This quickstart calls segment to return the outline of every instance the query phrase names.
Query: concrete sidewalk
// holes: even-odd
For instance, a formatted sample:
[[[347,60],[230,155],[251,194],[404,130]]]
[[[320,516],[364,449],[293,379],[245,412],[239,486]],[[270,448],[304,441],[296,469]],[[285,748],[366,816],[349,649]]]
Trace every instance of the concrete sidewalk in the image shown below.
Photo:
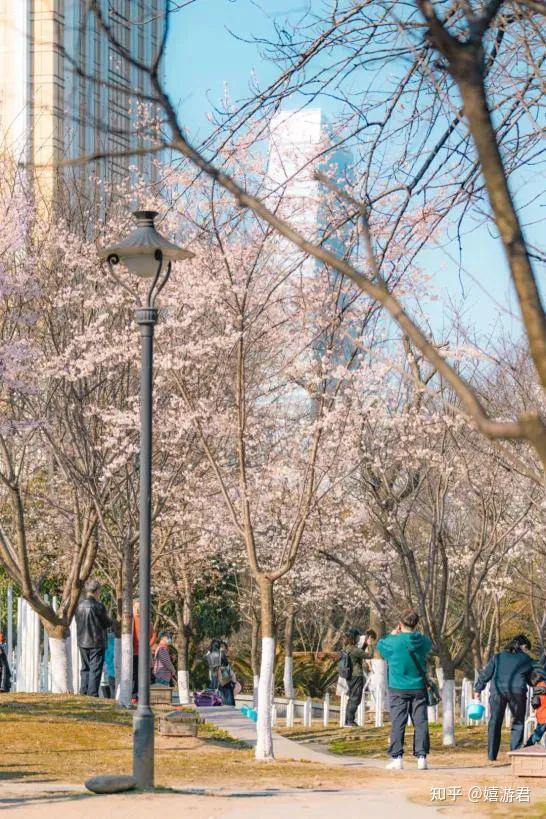
[[[303,819],[311,816],[315,819],[330,819],[334,815],[341,815],[355,819],[384,816],[400,819],[418,819],[442,815],[433,805],[412,804],[402,789],[384,789],[313,791],[228,792],[222,791],[209,795],[194,794],[172,791],[168,793],[130,793],[119,795],[97,796],[66,786],[58,785],[56,789],[42,794],[27,788],[16,789],[0,782],[0,809],[19,819],[40,819],[44,816],[54,815],[56,819],[95,819],[98,815],[112,819],[157,819],[158,815],[191,817],[191,819],[257,819]],[[464,815],[456,810],[450,809],[450,816]]]
[[[301,744],[273,732],[274,753],[276,758],[281,759],[304,760],[335,766],[372,767],[384,767],[385,761],[372,760],[355,757],[343,757],[315,750],[307,745]],[[219,707],[202,707],[197,709],[200,715],[205,721],[214,725],[219,729],[227,731],[233,738],[247,742],[251,746],[256,746],[256,726],[253,721],[243,716],[237,708],[230,706],[221,706]]]
[[[304,760],[335,767],[339,766],[378,769],[384,769],[388,761],[387,753],[381,758],[369,758],[353,756],[340,756],[316,749],[309,745],[294,741],[273,732],[274,755],[278,759]],[[204,720],[229,733],[233,738],[245,741],[253,748],[256,744],[256,724],[242,715],[238,708],[228,706],[204,707],[196,709]],[[473,775],[506,778],[510,773],[510,764],[503,762],[469,766],[462,761],[456,760],[450,765],[434,765],[434,754],[429,764],[429,771],[456,776],[464,772],[472,771]],[[406,773],[416,768],[416,760],[407,753],[404,769]],[[392,772],[389,776],[396,777],[396,772]]]

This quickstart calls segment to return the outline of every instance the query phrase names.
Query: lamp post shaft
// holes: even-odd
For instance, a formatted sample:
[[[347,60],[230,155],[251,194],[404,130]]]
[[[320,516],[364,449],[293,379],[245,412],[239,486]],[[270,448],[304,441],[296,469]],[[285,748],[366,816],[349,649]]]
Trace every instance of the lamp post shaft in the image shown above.
[[[139,591],[140,613],[138,671],[138,704],[133,723],[133,773],[139,788],[148,789],[154,787],[154,724],[153,713],[150,707],[150,635],[151,613],[151,510],[152,420],[152,387],[154,330],[157,319],[157,310],[152,308],[136,309],[136,320],[140,328],[141,352],[140,418],[141,425],[140,444],[139,552]]]

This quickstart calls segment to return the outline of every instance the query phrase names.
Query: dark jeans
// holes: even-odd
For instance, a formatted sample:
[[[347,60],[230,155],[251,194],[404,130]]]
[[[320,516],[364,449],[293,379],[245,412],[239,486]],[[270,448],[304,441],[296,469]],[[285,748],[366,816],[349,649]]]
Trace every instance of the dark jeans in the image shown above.
[[[350,725],[354,724],[356,713],[361,701],[364,683],[364,679],[363,676],[357,676],[348,681],[349,688],[345,724]]]
[[[81,666],[80,677],[80,694],[89,696],[98,697],[104,659],[105,648],[84,648],[80,647]]]
[[[139,655],[133,655],[133,672],[132,677],[133,681],[132,694],[133,698],[138,696],[138,671]]]
[[[546,723],[537,723],[536,728],[527,741],[525,747],[540,743],[543,736],[546,732]]]
[[[405,732],[409,716],[414,724],[413,753],[416,757],[429,755],[430,745],[426,693],[424,689],[416,690],[389,689],[389,697],[391,720],[391,729],[389,753],[392,758],[403,756]]]
[[[220,694],[225,705],[235,706],[234,691],[234,684],[235,683],[231,682],[227,684],[222,686],[218,686],[218,690]]]
[[[502,725],[507,705],[513,717],[510,741],[510,750],[517,750],[523,743],[527,696],[526,692],[510,692],[504,693],[492,691],[490,695],[490,719],[488,725],[488,758],[492,761],[496,760],[500,746]]]

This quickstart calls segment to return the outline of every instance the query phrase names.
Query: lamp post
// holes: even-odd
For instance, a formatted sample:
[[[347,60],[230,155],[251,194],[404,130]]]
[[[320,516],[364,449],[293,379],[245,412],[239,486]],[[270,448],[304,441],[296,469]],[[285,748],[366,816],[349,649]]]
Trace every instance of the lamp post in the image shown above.
[[[154,722],[150,702],[150,603],[152,482],[151,477],[152,441],[152,390],[154,330],[158,316],[155,300],[169,279],[173,261],[192,258],[194,254],[172,243],[159,234],[154,225],[156,211],[135,211],[133,215],[137,225],[133,232],[117,245],[99,250],[99,255],[106,260],[113,276],[119,282],[113,267],[121,263],[129,272],[151,281],[145,305],[136,307],[135,317],[140,329],[141,347],[140,418],[140,483],[139,506],[139,591],[140,613],[138,679],[138,705],[133,721],[133,774],[139,788],[148,789],[154,786]]]

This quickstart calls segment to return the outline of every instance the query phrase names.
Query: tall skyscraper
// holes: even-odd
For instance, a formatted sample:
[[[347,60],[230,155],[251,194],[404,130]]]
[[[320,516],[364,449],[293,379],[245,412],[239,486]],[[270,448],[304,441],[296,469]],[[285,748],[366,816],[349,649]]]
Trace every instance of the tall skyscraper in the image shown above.
[[[62,161],[100,152],[119,152],[135,145],[143,138],[137,129],[138,93],[150,93],[147,74],[122,58],[89,9],[88,0],[0,0],[0,132],[2,151],[11,153],[20,161],[41,167],[40,176],[44,187],[54,189],[56,172],[42,169]],[[111,29],[112,34],[133,57],[148,65],[152,64],[164,31],[164,0],[109,0],[102,4],[106,23]],[[150,157],[118,158],[109,157],[96,163],[95,169],[103,179],[126,178],[129,165],[138,165],[143,172],[152,167]]]
[[[283,213],[294,227],[310,240],[317,240],[330,221],[330,216],[325,209],[325,191],[322,185],[315,177],[316,168],[329,173],[334,172],[334,177],[338,179],[350,174],[351,158],[349,151],[332,149],[333,141],[331,127],[320,108],[306,108],[301,110],[287,110],[277,113],[271,120],[269,136],[268,169],[268,179],[274,195],[283,196]],[[317,263],[309,257],[303,264],[303,274],[311,274]],[[326,244],[337,251],[339,239],[330,238]]]

